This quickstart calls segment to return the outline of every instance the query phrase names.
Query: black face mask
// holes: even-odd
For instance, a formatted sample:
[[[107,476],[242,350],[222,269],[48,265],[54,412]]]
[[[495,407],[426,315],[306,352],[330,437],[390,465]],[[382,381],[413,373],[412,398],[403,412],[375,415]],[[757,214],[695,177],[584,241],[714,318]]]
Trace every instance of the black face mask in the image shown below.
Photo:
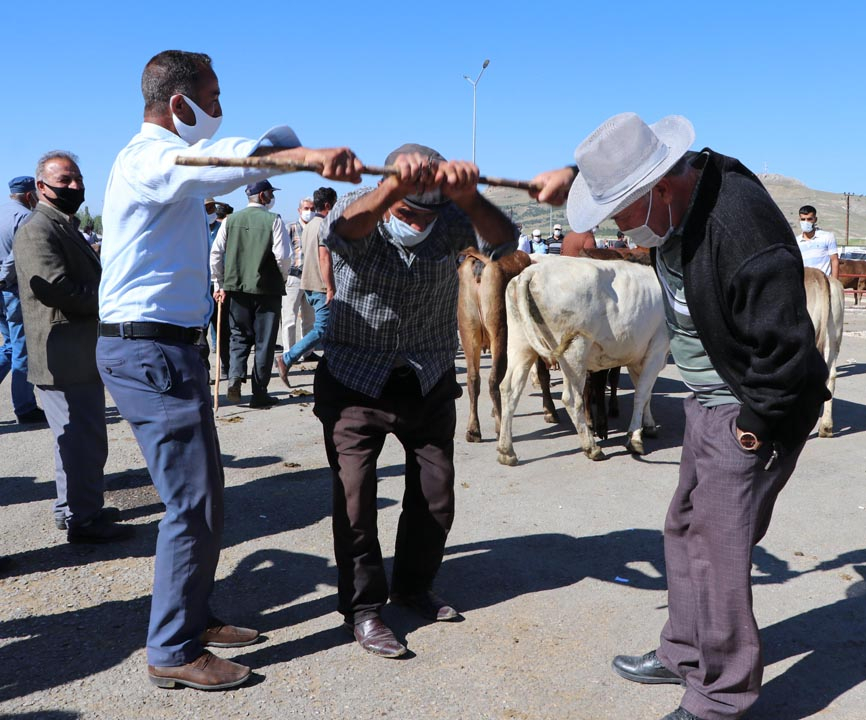
[[[62,212],[71,215],[75,214],[84,201],[85,197],[85,192],[84,188],[74,189],[70,187],[58,187],[52,186],[43,181],[43,185],[53,191],[56,197],[52,198],[45,197],[46,200]]]

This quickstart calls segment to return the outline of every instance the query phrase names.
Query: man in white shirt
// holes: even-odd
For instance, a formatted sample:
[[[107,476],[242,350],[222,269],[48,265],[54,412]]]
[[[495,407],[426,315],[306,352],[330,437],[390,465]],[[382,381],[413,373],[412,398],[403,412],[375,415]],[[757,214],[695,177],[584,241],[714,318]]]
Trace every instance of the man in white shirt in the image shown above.
[[[838,279],[839,269],[839,259],[835,236],[832,232],[821,230],[817,228],[817,213],[815,207],[810,205],[803,205],[799,211],[799,219],[802,232],[797,238],[797,243],[803,258],[804,266],[817,268],[834,279]]]
[[[277,403],[277,399],[267,393],[280,318],[281,301],[292,260],[292,251],[287,228],[279,215],[269,211],[275,201],[274,188],[267,179],[246,186],[248,207],[228,217],[218,230],[210,255],[211,274],[215,300],[220,303],[228,296],[230,300],[230,359],[227,398],[230,402],[240,402],[241,383],[246,380],[248,359],[251,350],[255,345],[255,359],[251,376],[252,394],[250,408],[265,408]]]
[[[103,273],[99,289],[100,322],[96,356],[99,371],[122,416],[130,423],[167,512],[159,525],[147,650],[150,681],[161,687],[185,686],[211,690],[232,688],[248,680],[250,668],[212,655],[206,647],[238,647],[257,641],[258,632],[225,624],[210,614],[209,601],[221,546],[224,478],[206,371],[196,346],[212,308],[208,260],[209,239],[203,200],[274,175],[274,170],[176,166],[177,155],[245,157],[256,154],[319,166],[324,177],[359,183],[360,162],[348,148],[315,150],[302,147],[290,127],[275,127],[259,139],[231,138],[210,142],[222,118],[219,83],[206,54],[164,50],[150,60],[143,71],[141,87],[145,102],[142,129],[116,157],[108,182],[104,205]]]

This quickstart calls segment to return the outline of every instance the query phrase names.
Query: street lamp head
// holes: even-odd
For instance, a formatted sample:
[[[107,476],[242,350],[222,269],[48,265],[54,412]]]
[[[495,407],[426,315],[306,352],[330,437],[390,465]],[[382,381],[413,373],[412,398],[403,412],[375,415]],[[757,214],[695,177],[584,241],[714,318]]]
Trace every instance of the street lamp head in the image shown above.
[[[482,69],[486,69],[488,66],[490,62],[490,60],[486,58],[483,64]]]

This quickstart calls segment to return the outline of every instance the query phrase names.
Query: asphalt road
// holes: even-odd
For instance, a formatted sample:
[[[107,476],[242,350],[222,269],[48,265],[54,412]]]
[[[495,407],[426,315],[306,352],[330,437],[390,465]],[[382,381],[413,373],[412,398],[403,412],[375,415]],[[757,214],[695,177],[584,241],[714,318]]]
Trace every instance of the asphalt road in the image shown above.
[[[641,653],[654,647],[666,614],[661,529],[665,510],[676,481],[684,388],[670,364],[657,383],[652,405],[661,435],[647,441],[648,455],[638,460],[624,451],[624,427],[631,409],[631,391],[623,391],[622,414],[604,448],[610,458],[596,464],[583,457],[563,410],[561,425],[544,425],[538,393],[523,397],[515,423],[516,468],[498,466],[487,397],[481,398],[483,443],[465,443],[466,397],[460,399],[457,441],[457,515],[437,589],[464,613],[462,623],[428,624],[391,605],[383,613],[412,652],[405,660],[386,660],[366,654],[339,628],[329,515],[330,479],[309,395],[290,395],[275,376],[272,387],[284,403],[267,411],[227,405],[218,414],[227,485],[226,534],[213,606],[222,617],[262,630],[266,639],[248,649],[217,651],[254,666],[254,678],[245,686],[226,693],[157,690],[147,682],[144,651],[154,544],[161,508],[128,425],[109,407],[108,498],[138,530],[135,540],[108,547],[69,546],[51,521],[53,450],[49,429],[25,430],[13,423],[7,380],[0,390],[0,556],[8,556],[0,580],[0,716],[20,718],[336,718],[657,719],[679,705],[680,688],[636,686],[612,674],[609,661],[617,652]],[[866,310],[848,310],[835,402],[836,437],[808,441],[796,473],[780,498],[771,528],[755,555],[755,605],[765,644],[765,689],[749,718],[754,720],[859,719],[866,717],[866,491],[863,448],[866,428]],[[402,452],[390,439],[380,459],[380,532],[384,553],[391,555],[402,490]],[[302,392],[311,390],[311,366],[291,379]],[[556,400],[562,386],[554,372]]]

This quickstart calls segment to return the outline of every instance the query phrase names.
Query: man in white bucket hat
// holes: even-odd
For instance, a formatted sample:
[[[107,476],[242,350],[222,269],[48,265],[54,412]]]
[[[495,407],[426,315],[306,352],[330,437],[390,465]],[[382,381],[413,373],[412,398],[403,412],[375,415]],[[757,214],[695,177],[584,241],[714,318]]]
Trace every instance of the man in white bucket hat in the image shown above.
[[[568,192],[567,217],[574,231],[586,230],[609,218],[639,246],[648,247],[663,291],[672,354],[692,395],[685,400],[686,422],[678,485],[667,514],[664,533],[670,611],[657,649],[642,656],[617,656],[612,663],[616,673],[637,683],[679,683],[687,688],[680,706],[662,720],[719,720],[740,717],[758,698],[762,673],[760,638],[752,609],[750,578],[752,549],[767,531],[776,497],[789,478],[825,397],[826,366],[815,348],[814,332],[806,310],[802,264],[788,222],[755,176],[737,160],[710,151],[688,152],[695,133],[687,118],[670,115],[649,126],[632,112],[609,118],[575,150],[578,172]],[[574,171],[568,168],[539,175],[540,199],[559,200]]]

